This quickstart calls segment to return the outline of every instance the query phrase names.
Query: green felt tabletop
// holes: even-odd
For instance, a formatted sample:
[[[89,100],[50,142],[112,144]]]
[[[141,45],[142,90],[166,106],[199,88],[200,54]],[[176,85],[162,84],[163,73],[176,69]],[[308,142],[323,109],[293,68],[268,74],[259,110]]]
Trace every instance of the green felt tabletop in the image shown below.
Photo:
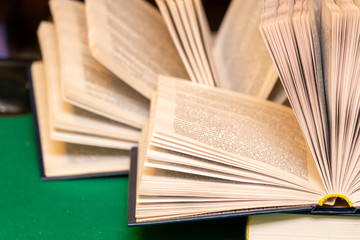
[[[119,177],[73,180],[41,181],[40,177],[32,115],[0,118],[0,239],[60,239],[64,240],[73,239],[244,239],[244,218],[225,219],[138,227],[127,227],[127,195],[128,181],[127,177]]]

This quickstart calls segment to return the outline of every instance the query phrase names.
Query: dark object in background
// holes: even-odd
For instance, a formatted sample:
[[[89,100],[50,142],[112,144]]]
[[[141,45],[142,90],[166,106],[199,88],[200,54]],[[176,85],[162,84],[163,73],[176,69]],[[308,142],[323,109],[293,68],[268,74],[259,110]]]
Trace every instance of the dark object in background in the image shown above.
[[[207,16],[211,31],[215,33],[218,29],[222,20],[231,1],[232,0],[202,0],[205,12]],[[149,2],[155,6],[156,6],[155,0],[146,0]]]
[[[0,0],[0,58],[5,59],[5,58],[18,59],[40,59],[40,52],[37,41],[36,32],[39,22],[42,20],[48,19],[49,15],[48,0]]]
[[[6,116],[22,114],[30,112],[29,95],[28,83],[29,69],[32,61],[6,60],[0,60],[0,116]]]
[[[37,28],[41,20],[49,19],[50,13],[48,5],[48,0],[0,0],[0,116],[6,116],[26,113],[30,111],[28,94],[27,72],[30,66],[31,60],[36,60],[41,58],[41,56],[37,40],[36,33]],[[212,31],[215,32],[218,28],[231,0],[202,0],[207,17]],[[155,5],[155,0],[147,0]],[[4,60],[6,59],[15,59],[13,60]]]
[[[0,0],[0,58],[23,59],[40,59],[41,57],[40,51],[38,45],[36,33],[37,28],[41,20],[49,19],[50,13],[48,5],[48,0]],[[219,26],[231,0],[202,0],[211,30],[214,32],[218,30]],[[5,43],[6,49],[3,56],[1,54],[2,43]],[[146,0],[155,5],[155,0]]]
[[[16,24],[17,26],[16,11],[14,4],[15,1],[8,1],[0,0],[0,58],[6,58],[10,57],[10,52],[12,47],[13,49],[17,44],[17,38],[15,37],[16,33],[15,28]]]

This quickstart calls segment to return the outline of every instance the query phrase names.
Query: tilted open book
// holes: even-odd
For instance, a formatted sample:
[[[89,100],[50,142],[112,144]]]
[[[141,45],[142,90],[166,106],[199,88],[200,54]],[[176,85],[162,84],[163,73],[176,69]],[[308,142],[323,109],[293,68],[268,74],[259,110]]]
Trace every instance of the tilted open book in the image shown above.
[[[218,86],[280,103],[286,100],[285,92],[279,83],[275,68],[258,31],[262,3],[234,1],[230,6],[214,42],[207,23],[205,14],[200,1],[157,1],[159,9],[142,0],[105,0],[99,1],[88,0],[84,3],[70,0],[51,0],[49,4],[54,22],[42,22],[37,32],[43,57],[43,66],[45,70],[46,93],[43,97],[48,104],[35,104],[39,108],[47,108],[46,113],[49,123],[50,138],[58,143],[67,143],[93,146],[101,148],[128,150],[137,144],[141,130],[148,119],[149,111],[149,101],[156,88],[158,74],[179,77],[209,86]],[[48,168],[53,160],[50,154],[43,154],[45,175],[54,177],[87,174],[87,170],[76,172],[65,170],[73,164],[66,160],[67,151],[61,151],[56,154],[61,155],[63,168],[61,172],[54,167]],[[99,155],[91,161],[100,160]],[[125,172],[129,168],[123,165]]]
[[[265,0],[260,29],[266,44],[275,64],[295,114],[291,110],[272,103],[227,91],[200,86],[161,76],[156,94],[151,104],[150,121],[147,129],[143,129],[138,155],[136,192],[130,196],[135,197],[133,216],[129,218],[131,224],[205,217],[235,213],[244,214],[283,210],[283,208],[308,210],[315,206],[330,206],[339,204],[348,208],[347,213],[360,207],[360,149],[358,145],[360,104],[359,74],[360,2],[323,0],[320,4],[312,0]]]

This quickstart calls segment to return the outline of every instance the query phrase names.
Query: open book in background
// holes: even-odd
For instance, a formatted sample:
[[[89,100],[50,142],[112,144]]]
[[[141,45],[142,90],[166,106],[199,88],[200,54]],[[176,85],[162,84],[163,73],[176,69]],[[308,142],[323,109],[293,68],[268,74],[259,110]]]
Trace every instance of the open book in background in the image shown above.
[[[129,168],[129,150],[136,145],[140,135],[140,129],[147,116],[148,108],[148,101],[117,78],[93,59],[90,55],[86,40],[87,36],[83,3],[67,1],[51,1],[51,9],[56,23],[45,22],[41,23],[38,30],[38,37],[44,61],[45,74],[44,93],[40,101],[40,93],[34,92],[37,112],[42,112],[42,118],[48,118],[49,127],[39,128],[40,132],[42,151],[41,161],[43,178],[62,178],[113,175],[127,172]],[[111,156],[111,162],[115,159],[118,152],[118,160],[109,165],[104,162]],[[72,95],[76,91],[74,99],[78,100],[74,105]],[[82,158],[81,166],[77,168],[79,158]],[[47,135],[41,131],[49,131],[49,137],[43,137]],[[33,81],[34,85],[39,84],[36,77]],[[45,147],[44,144],[57,147]]]
[[[273,240],[306,239],[310,240],[314,239],[319,240],[324,239],[333,239],[354,240],[359,238],[360,230],[360,220],[358,217],[332,216],[320,216],[296,214],[270,214],[266,215],[258,215],[249,217],[246,233],[246,240]]]
[[[38,34],[44,61],[47,85],[47,95],[50,132],[51,139],[69,143],[128,150],[137,144],[141,130],[148,119],[149,109],[149,100],[155,91],[159,74],[181,78],[206,85],[226,88],[263,98],[269,98],[282,103],[285,99],[283,90],[276,82],[277,77],[258,30],[259,17],[244,25],[243,20],[245,14],[260,15],[261,3],[248,3],[242,7],[235,1],[231,4],[214,42],[211,36],[201,1],[157,1],[159,10],[143,0],[129,1],[115,1],[111,0],[97,1],[89,0],[85,3],[67,0],[51,0],[49,3],[54,22],[44,22],[39,26]],[[254,47],[246,48],[251,43]]]
[[[104,1],[87,0],[85,4],[89,36],[89,44],[91,52],[96,59],[121,79],[146,97],[150,99],[156,88],[158,75],[164,75],[186,79],[209,86],[217,86],[266,99],[270,96],[281,104],[286,98],[281,86],[276,84],[278,78],[274,66],[263,42],[258,28],[260,21],[262,3],[258,1],[235,1],[231,3],[214,41],[211,36],[204,11],[200,0],[172,1],[162,0],[156,1],[160,12],[145,1],[108,0]],[[245,16],[251,16],[251,21],[244,22]]]
[[[119,79],[113,74],[94,59],[90,52],[87,38],[88,36],[84,4],[80,2],[70,1],[53,0],[49,2],[51,11],[53,17],[58,40],[61,73],[62,93],[65,100],[79,107],[114,120],[137,128],[141,128],[147,119],[148,115],[149,101],[142,96]]]
[[[32,89],[33,99],[32,104],[35,104],[34,113],[36,128],[39,132],[38,139],[40,143],[38,147],[40,156],[40,161],[42,179],[61,179],[79,177],[106,176],[123,174],[129,169],[129,151],[125,150],[75,144],[62,142],[51,139],[50,107],[51,101],[48,101],[47,88],[48,83],[45,72],[45,65],[41,62],[34,62],[31,67],[32,79]],[[76,138],[72,135],[72,139]]]
[[[319,211],[325,213],[359,214],[360,201],[360,158],[359,137],[360,91],[358,82],[360,66],[359,58],[360,16],[360,2],[323,0],[321,4],[312,0],[285,1],[265,0],[260,29],[268,49],[272,57],[296,117],[291,110],[266,101],[218,89],[192,84],[166,77],[161,77],[157,93],[152,101],[148,127],[143,130],[139,146],[136,185],[136,192],[132,192],[130,202],[134,207],[128,222],[133,225],[232,215],[237,215],[275,211],[303,209],[309,211],[317,206],[322,207]]]
[[[140,132],[139,130],[100,116],[77,107],[63,100],[61,89],[61,70],[59,62],[59,54],[57,36],[54,24],[49,22],[41,22],[38,30],[39,40],[44,62],[46,76],[47,90],[47,97],[49,104],[49,114],[50,132],[52,139],[60,141],[71,142],[82,144],[116,148],[129,149],[135,145],[139,137]]]

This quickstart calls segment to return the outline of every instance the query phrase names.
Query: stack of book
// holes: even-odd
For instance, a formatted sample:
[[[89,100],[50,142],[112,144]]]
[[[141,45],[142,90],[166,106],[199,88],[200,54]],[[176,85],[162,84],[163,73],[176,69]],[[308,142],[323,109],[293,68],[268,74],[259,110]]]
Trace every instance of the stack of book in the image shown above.
[[[314,0],[298,0],[232,1],[214,40],[207,24],[205,13],[200,0],[157,0],[157,8],[141,0],[87,0],[83,3],[67,0],[50,0],[50,6],[54,22],[41,22],[38,33],[44,62],[35,63],[32,68],[34,92],[41,142],[44,176],[54,178],[108,174],[115,174],[129,170],[129,151],[133,146],[130,172],[129,207],[129,225],[134,225],[286,211],[310,211],[319,206],[336,207],[342,214],[355,214],[360,205],[359,180],[360,152],[357,146],[359,127],[360,89],[357,81],[360,70],[359,54],[360,18],[360,2],[322,0],[321,4]],[[292,109],[282,105],[288,97]]]

